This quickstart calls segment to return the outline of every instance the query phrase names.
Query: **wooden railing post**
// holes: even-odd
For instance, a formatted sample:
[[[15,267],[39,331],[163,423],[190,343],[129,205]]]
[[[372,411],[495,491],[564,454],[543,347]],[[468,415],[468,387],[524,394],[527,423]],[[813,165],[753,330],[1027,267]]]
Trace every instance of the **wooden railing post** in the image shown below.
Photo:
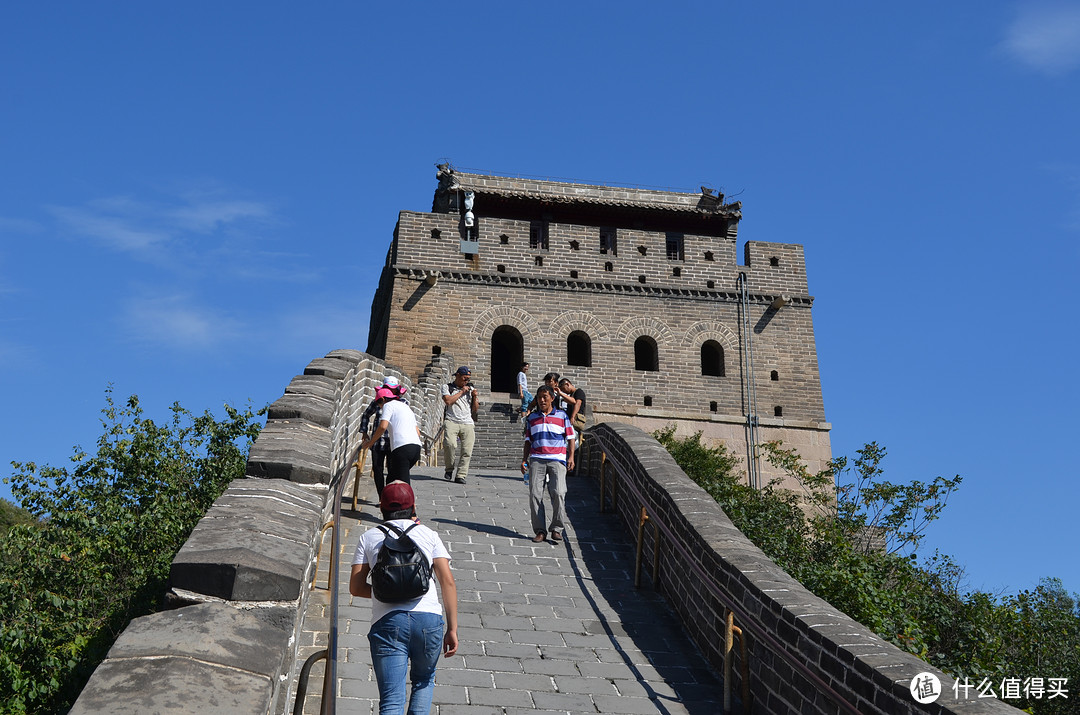
[[[642,505],[640,512],[637,534],[637,536],[634,582],[635,588],[640,588],[640,577],[643,548],[644,533],[645,525],[648,519],[646,508]]]

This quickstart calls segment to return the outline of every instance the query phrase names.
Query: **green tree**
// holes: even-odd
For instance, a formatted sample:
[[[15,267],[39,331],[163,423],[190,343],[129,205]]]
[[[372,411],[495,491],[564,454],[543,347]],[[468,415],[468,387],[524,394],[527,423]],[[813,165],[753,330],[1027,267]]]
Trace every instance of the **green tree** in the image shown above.
[[[225,405],[226,417],[219,420],[208,412],[196,416],[174,403],[169,424],[160,425],[144,417],[137,397],[131,396],[123,406],[116,405],[108,389],[96,454],[89,455],[77,449],[70,469],[13,462],[12,493],[39,525],[14,526],[0,546],[0,701],[8,712],[58,712],[68,708],[114,640],[132,618],[152,612],[159,606],[167,582],[171,561],[199,519],[233,479],[244,476],[247,451],[260,429],[254,412]]]
[[[0,538],[3,538],[11,527],[20,524],[31,524],[36,521],[30,513],[14,504],[6,499],[0,498]]]

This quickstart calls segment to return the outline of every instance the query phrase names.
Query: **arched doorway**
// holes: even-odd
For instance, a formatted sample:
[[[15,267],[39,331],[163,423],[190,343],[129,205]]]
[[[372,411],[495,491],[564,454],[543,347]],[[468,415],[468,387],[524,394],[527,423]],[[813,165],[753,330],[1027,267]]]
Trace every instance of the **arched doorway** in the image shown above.
[[[501,325],[493,332],[491,340],[491,392],[517,392],[516,377],[523,359],[523,337],[517,329],[508,325]]]

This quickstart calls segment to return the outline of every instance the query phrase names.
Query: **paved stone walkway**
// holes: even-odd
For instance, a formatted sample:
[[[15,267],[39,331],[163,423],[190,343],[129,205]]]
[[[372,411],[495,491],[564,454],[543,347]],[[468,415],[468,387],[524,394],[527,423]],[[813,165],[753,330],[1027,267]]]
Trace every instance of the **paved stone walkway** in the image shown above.
[[[531,543],[526,488],[518,472],[499,470],[475,470],[465,486],[443,481],[440,468],[417,468],[412,475],[419,516],[425,524],[439,532],[450,552],[459,595],[459,652],[439,663],[432,713],[439,715],[520,715],[586,713],[714,715],[721,712],[722,690],[719,681],[669,611],[666,601],[648,589],[646,574],[640,591],[633,588],[634,550],[630,539],[609,514],[599,514],[597,487],[593,479],[569,478],[567,508],[571,524],[564,543]],[[367,500],[359,515],[345,507],[339,604],[338,713],[378,713],[378,698],[366,636],[369,627],[370,601],[348,595],[349,568],[359,534],[378,522],[373,483],[366,479],[360,492]],[[326,576],[330,538],[328,534],[315,592],[311,595],[296,671],[310,653],[325,647],[328,631]],[[323,669],[319,664],[312,671],[304,713],[318,713]]]

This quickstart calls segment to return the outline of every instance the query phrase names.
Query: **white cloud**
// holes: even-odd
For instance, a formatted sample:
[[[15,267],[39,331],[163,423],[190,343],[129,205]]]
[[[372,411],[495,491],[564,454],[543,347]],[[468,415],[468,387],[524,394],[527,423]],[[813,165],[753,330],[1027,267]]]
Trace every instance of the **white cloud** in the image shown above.
[[[241,322],[215,309],[200,305],[186,295],[176,295],[137,298],[130,302],[123,317],[125,330],[132,339],[182,350],[200,350],[217,347],[241,337],[244,331]]]
[[[193,203],[169,211],[167,215],[176,221],[177,225],[191,231],[206,234],[242,220],[264,220],[270,217],[271,213],[267,206],[253,201],[225,200],[223,201],[205,201]]]
[[[179,252],[210,236],[221,242],[220,233],[249,226],[254,222],[262,224],[269,222],[273,216],[273,210],[265,203],[222,196],[222,192],[189,192],[155,201],[139,200],[126,196],[115,196],[92,200],[81,206],[54,206],[49,208],[65,227],[74,234],[95,239],[112,249],[129,253],[146,260],[161,260],[168,252]]]
[[[68,229],[76,233],[100,240],[108,246],[117,250],[141,254],[145,254],[152,249],[167,243],[170,238],[170,231],[144,225],[142,221],[131,215],[109,215],[100,207],[91,206],[85,207],[51,207],[52,211]]]
[[[1021,8],[1015,21],[1007,28],[1006,37],[1001,47],[1015,59],[1033,69],[1053,75],[1066,73],[1080,65],[1080,6],[1073,4],[1044,4],[1028,4]]]

